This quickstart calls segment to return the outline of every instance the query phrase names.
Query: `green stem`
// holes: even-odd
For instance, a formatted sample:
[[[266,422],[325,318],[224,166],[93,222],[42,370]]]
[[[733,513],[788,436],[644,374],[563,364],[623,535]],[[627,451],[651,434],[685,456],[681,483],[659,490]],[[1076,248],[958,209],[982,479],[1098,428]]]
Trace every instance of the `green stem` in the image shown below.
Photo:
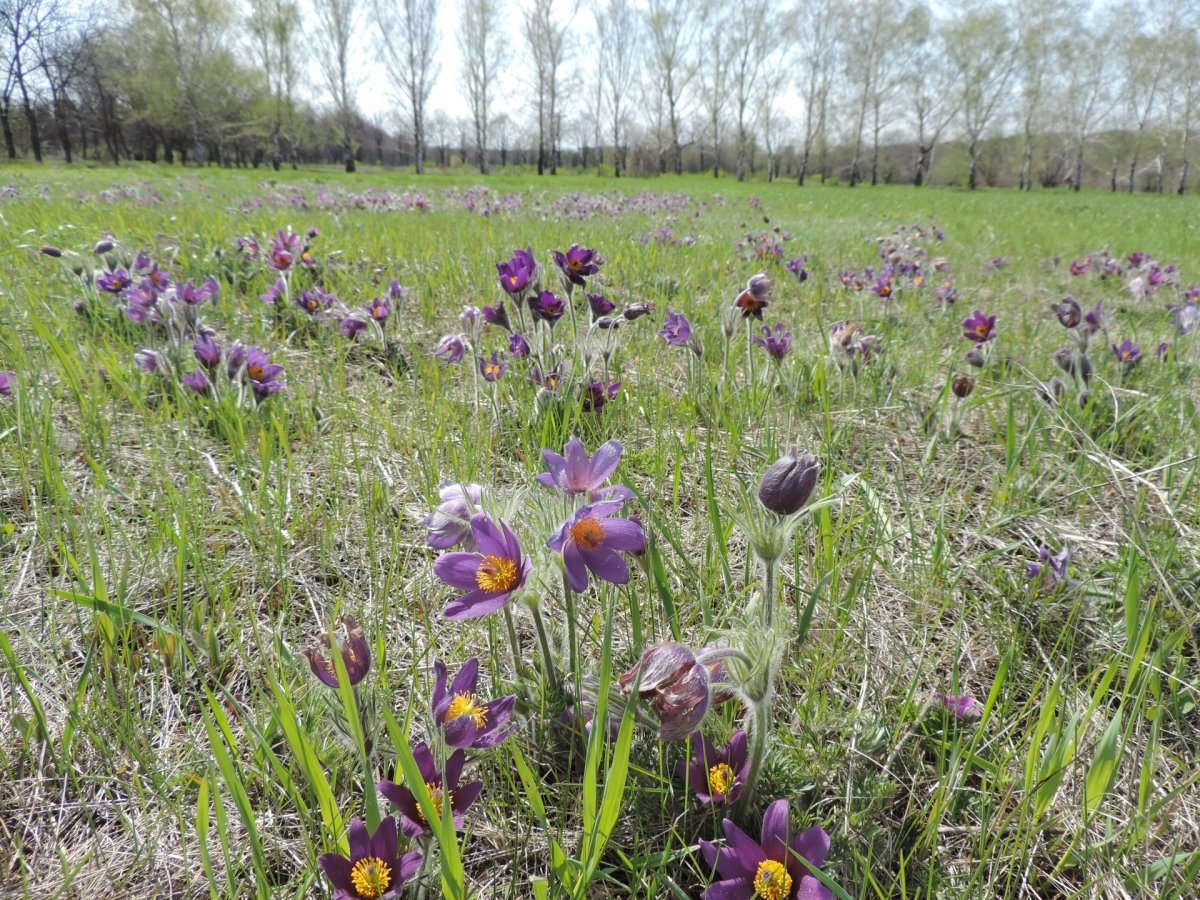
[[[776,576],[777,560],[767,560],[762,560],[764,569],[764,589],[765,593],[763,615],[764,627],[768,629],[772,628],[775,603],[776,585]]]
[[[519,676],[525,669],[524,663],[521,654],[519,641],[516,630],[514,618],[509,604],[505,604],[503,609],[506,627],[512,651],[514,666]]]
[[[529,607],[532,614],[543,658],[543,676],[549,679],[551,685],[555,692],[560,694],[561,690],[550,649],[548,637],[542,617],[540,613],[540,608],[537,602],[530,602]]]
[[[756,704],[752,707],[751,716],[748,722],[749,730],[749,742],[748,753],[750,764],[743,790],[734,810],[735,819],[743,819],[750,804],[761,770],[767,748],[773,690],[768,690],[767,694]]]
[[[580,680],[577,631],[576,626],[576,611],[573,592],[569,585],[565,569],[563,575],[563,587],[567,621],[568,637],[568,668],[573,680],[575,689],[579,690]]]

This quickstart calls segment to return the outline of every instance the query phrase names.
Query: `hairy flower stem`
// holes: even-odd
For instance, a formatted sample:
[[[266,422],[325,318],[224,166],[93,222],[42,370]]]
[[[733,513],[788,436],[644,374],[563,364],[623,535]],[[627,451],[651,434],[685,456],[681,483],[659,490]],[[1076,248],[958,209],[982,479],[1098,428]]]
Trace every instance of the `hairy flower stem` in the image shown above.
[[[572,678],[574,690],[578,691],[581,683],[580,677],[576,621],[576,611],[574,599],[574,593],[570,587],[564,569],[563,578],[563,587],[567,618],[568,638],[568,668]]]
[[[765,593],[763,609],[763,622],[766,629],[772,629],[776,597],[776,581],[777,559],[770,560],[762,559],[764,570],[764,589]]]
[[[542,672],[544,678],[548,680],[553,692],[557,695],[561,695],[561,687],[551,652],[547,632],[540,611],[540,605],[538,601],[532,601],[528,604],[532,614],[540,646],[543,662]]]
[[[764,760],[771,718],[771,709],[773,698],[773,688],[756,703],[752,705],[747,721],[749,743],[748,748],[749,766],[742,794],[734,809],[734,817],[738,819],[744,818],[754,793]]]

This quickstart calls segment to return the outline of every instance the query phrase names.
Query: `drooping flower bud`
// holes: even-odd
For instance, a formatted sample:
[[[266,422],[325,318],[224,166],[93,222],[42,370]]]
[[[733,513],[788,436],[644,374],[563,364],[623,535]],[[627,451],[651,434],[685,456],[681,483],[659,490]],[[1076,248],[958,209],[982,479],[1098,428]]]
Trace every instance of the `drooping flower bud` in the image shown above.
[[[40,248],[40,253],[52,258],[62,258],[62,251],[57,247],[50,245],[45,245]]]
[[[336,649],[341,655],[351,685],[358,685],[370,670],[370,656],[369,645],[362,630],[353,617],[346,615],[340,620],[345,639],[338,639]],[[302,650],[309,662],[313,672],[324,684],[335,689],[339,686],[336,666],[333,660],[323,654],[320,650],[310,647]],[[333,650],[334,636],[326,634],[320,639],[326,648]]]
[[[967,398],[973,391],[975,384],[974,380],[965,375],[959,374],[954,377],[951,384],[952,390],[956,397],[963,399]]]
[[[789,516],[797,512],[806,504],[814,490],[820,470],[820,464],[816,457],[806,452],[798,454],[793,450],[772,464],[763,476],[758,493],[759,501],[769,510],[783,516]]]
[[[93,248],[93,254],[97,256],[103,255],[109,252],[114,248],[115,244],[111,239],[101,239]]]
[[[620,676],[619,683],[623,693],[630,694],[636,685],[639,698],[646,701],[659,720],[658,737],[664,741],[680,740],[698,730],[711,703],[708,670],[697,659],[690,649],[681,644],[667,643],[649,647],[635,666]]]

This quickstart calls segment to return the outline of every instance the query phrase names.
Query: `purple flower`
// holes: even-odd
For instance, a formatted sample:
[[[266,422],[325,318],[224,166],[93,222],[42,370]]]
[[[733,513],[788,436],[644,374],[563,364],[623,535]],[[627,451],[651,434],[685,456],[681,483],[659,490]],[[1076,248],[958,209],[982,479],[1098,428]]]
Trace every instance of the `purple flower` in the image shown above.
[[[561,492],[570,497],[585,495],[591,500],[614,499],[613,494],[623,493],[622,500],[628,496],[627,489],[620,485],[603,488],[605,483],[615,470],[623,453],[623,446],[617,440],[610,440],[601,445],[590,458],[581,441],[573,435],[564,447],[564,454],[560,455],[549,449],[543,449],[542,455],[546,470],[536,476],[535,480],[542,485]]]
[[[394,303],[400,303],[406,298],[412,289],[402,287],[397,279],[392,279],[389,284],[388,291],[388,298]]]
[[[459,551],[443,554],[434,564],[434,575],[450,586],[466,592],[448,605],[442,613],[447,619],[462,619],[484,616],[503,607],[513,592],[523,586],[532,566],[531,561],[522,556],[518,541],[503,520],[498,525],[480,512],[470,518],[470,529],[476,548],[475,552]]]
[[[257,347],[251,346],[245,348],[245,362],[242,370],[255,395],[256,401],[260,402],[267,397],[283,389],[284,385],[278,380],[278,376],[283,373],[284,369],[282,365],[270,363],[268,354]]]
[[[1170,357],[1171,350],[1168,342],[1161,342],[1156,349],[1156,357],[1162,361],[1167,361]]]
[[[800,256],[786,263],[785,268],[795,276],[798,283],[803,283],[808,279],[809,274],[806,268],[807,256]]]
[[[1171,312],[1171,321],[1178,328],[1179,334],[1186,334],[1196,329],[1200,324],[1200,288],[1192,284],[1184,295],[1184,303],[1168,305],[1167,309]]]
[[[334,889],[334,900],[388,900],[399,897],[404,885],[421,868],[422,856],[418,851],[413,851],[400,856],[398,850],[397,825],[395,818],[388,816],[382,820],[373,835],[369,836],[363,819],[354,819],[349,826],[349,859],[333,852],[322,855],[318,861]]]
[[[503,328],[510,331],[512,330],[507,311],[503,302],[494,307],[490,306],[485,306],[482,311],[483,318],[486,323]]]
[[[663,327],[658,333],[669,346],[687,346],[691,338],[691,324],[685,315],[668,308],[665,315]]]
[[[96,281],[96,288],[104,293],[119,294],[132,284],[132,280],[127,270],[122,267],[114,271],[103,273]]]
[[[565,374],[565,365],[561,362],[544,373],[536,366],[532,368],[529,378],[532,383],[538,385],[546,394],[556,394],[563,381]]]
[[[323,634],[320,639],[324,646],[324,650],[308,647],[301,651],[308,659],[313,674],[326,686],[337,689],[339,684],[336,666],[328,653],[337,652],[341,655],[349,683],[353,686],[361,682],[369,671],[371,663],[369,644],[362,629],[352,616],[346,615],[340,621],[342,636],[336,639],[336,651],[334,651],[335,637],[331,634]]]
[[[548,291],[543,291],[535,297],[531,297],[529,301],[530,308],[535,318],[546,321],[552,326],[560,319],[566,310],[565,300]]]
[[[938,302],[949,304],[956,302],[958,296],[954,280],[949,276],[940,282],[935,290],[935,297]]]
[[[298,307],[313,317],[324,308],[328,306],[329,295],[324,294],[319,288],[312,288],[314,289],[302,291],[295,301]]]
[[[621,386],[621,381],[614,381],[606,383],[591,378],[584,387],[582,393],[582,407],[585,412],[598,412],[610,401],[616,397]]]
[[[1060,554],[1052,555],[1049,548],[1044,544],[1039,547],[1037,561],[1026,565],[1026,576],[1030,583],[1031,590],[1036,589],[1040,592],[1049,592],[1059,585],[1067,583],[1069,579],[1067,569],[1070,558],[1070,550],[1064,549]]]
[[[528,342],[521,334],[514,331],[510,334],[509,343],[509,354],[514,359],[522,359],[528,356],[530,352],[530,348]]]
[[[886,300],[892,297],[894,290],[892,280],[890,276],[880,276],[872,286],[868,289],[874,293],[881,299]]]
[[[491,382],[495,382],[502,378],[507,368],[507,361],[499,359],[498,352],[493,350],[490,360],[486,360],[481,356],[477,357],[478,365],[480,372],[486,381]]]
[[[739,310],[744,318],[755,317],[761,321],[763,312],[769,304],[772,284],[769,276],[763,273],[758,273],[749,280],[745,289],[739,293],[733,304]]]
[[[177,289],[176,293],[179,300],[190,305],[199,305],[211,299],[215,304],[215,299],[219,292],[219,285],[215,279],[208,278],[198,286],[190,279]]]
[[[208,378],[202,369],[198,369],[193,373],[183,375],[181,380],[183,384],[195,392],[201,394],[206,394],[210,389],[211,385]]]
[[[782,361],[790,351],[793,339],[793,333],[788,331],[782,323],[777,323],[773,330],[765,325],[761,327],[762,337],[753,337],[752,342],[763,348],[775,361]]]
[[[485,703],[478,698],[476,691],[479,664],[477,658],[471,658],[461,669],[447,688],[448,670],[441,660],[435,661],[436,682],[431,705],[436,722],[442,728],[448,747],[485,749],[497,746],[507,737],[511,730],[504,727],[511,719],[515,705],[515,694]]]
[[[821,827],[813,827],[794,835],[790,831],[787,799],[778,799],[764,813],[760,841],[754,841],[729,819],[722,821],[728,846],[720,849],[702,838],[699,845],[705,861],[721,879],[708,887],[703,896],[707,900],[826,900],[833,897],[832,892],[813,875],[802,859],[817,869],[823,864],[830,848],[830,839]]]
[[[628,305],[622,312],[622,317],[627,321],[634,321],[643,316],[652,314],[654,310],[654,303],[650,301],[642,301]]]
[[[759,499],[765,508],[781,516],[790,516],[795,514],[807,503],[815,489],[820,473],[820,462],[813,454],[793,448],[769,466],[761,479],[758,494]]]
[[[320,234],[318,227],[314,225],[310,225],[307,230],[307,234],[308,238],[312,239],[318,237]]]
[[[279,278],[272,283],[264,293],[259,296],[263,304],[272,305],[286,295],[287,291],[287,286],[286,282],[283,278]]]
[[[1000,256],[998,256],[991,259],[987,264],[988,268],[995,270],[1005,267],[1008,263],[1007,259]]]
[[[442,337],[432,352],[436,356],[444,359],[447,364],[455,364],[462,360],[465,353],[465,346],[462,334],[450,334]]]
[[[718,751],[710,740],[698,731],[691,734],[692,756],[691,760],[680,760],[675,768],[677,777],[683,778],[703,805],[733,803],[741,795],[750,764],[747,748],[747,734],[739,730],[733,734],[727,745]]]
[[[1094,309],[1088,311],[1084,316],[1084,330],[1087,335],[1092,335],[1099,331],[1107,333],[1107,326],[1109,322],[1109,318],[1103,309],[1103,301],[1099,301]]]
[[[503,290],[510,295],[514,295],[522,293],[536,277],[537,267],[531,249],[514,251],[513,257],[508,261],[496,264],[500,284]]]
[[[1126,339],[1120,344],[1113,344],[1112,349],[1118,360],[1125,365],[1132,365],[1137,363],[1142,358],[1142,353],[1139,347],[1133,343],[1131,339]]]
[[[351,315],[340,320],[339,327],[342,335],[348,339],[353,340],[357,338],[358,334],[367,328],[367,323],[357,315]]]
[[[939,694],[938,698],[942,706],[955,718],[960,720],[977,718],[981,715],[978,702],[972,697],[968,695]]]
[[[214,371],[221,361],[221,349],[210,334],[204,334],[194,343],[193,348],[195,357],[200,364],[210,372]]]
[[[252,236],[237,237],[234,243],[238,252],[243,254],[250,260],[256,260],[260,253],[260,246],[256,238]]]
[[[1061,303],[1053,305],[1052,309],[1063,327],[1070,329],[1076,328],[1082,322],[1082,311],[1079,303],[1071,297],[1065,297]]]
[[[375,298],[370,303],[365,305],[364,308],[372,320],[381,323],[387,320],[391,313],[391,308],[390,303],[387,299],[379,298]]]
[[[579,286],[584,286],[586,278],[597,273],[604,261],[594,250],[582,248],[574,244],[564,253],[557,251],[552,252],[553,259],[565,282]]]
[[[645,549],[645,539],[641,527],[636,523],[615,516],[624,501],[618,499],[599,502],[592,506],[580,507],[546,544],[547,548],[562,554],[568,585],[575,592],[584,592],[589,584],[588,571],[600,579],[613,584],[626,584],[629,580],[629,569],[620,552],[639,552]]]
[[[16,382],[16,373],[13,371],[0,371],[0,395],[5,396],[11,396]]]
[[[413,747],[413,755],[425,785],[431,796],[436,811],[441,815],[446,801],[450,803],[455,828],[460,831],[464,826],[464,814],[482,791],[483,781],[477,781],[460,786],[459,782],[465,762],[465,751],[458,749],[447,759],[444,773],[438,771],[433,754],[423,741]],[[415,837],[429,833],[428,823],[410,788],[388,781],[382,781],[377,784],[378,791],[399,810],[402,830],[407,837]]]
[[[699,729],[710,705],[712,697],[709,680],[709,671],[686,646],[675,643],[653,645],[645,651],[637,664],[618,678],[623,693],[630,694],[636,685],[639,698],[648,704],[659,720],[658,737],[664,741],[681,740]]]
[[[158,355],[155,351],[144,348],[135,352],[134,357],[134,362],[138,369],[147,374],[151,374],[157,371],[160,364],[160,360]]]
[[[285,271],[291,267],[297,255],[303,251],[302,239],[298,234],[280,229],[273,240],[271,255],[268,265],[273,269],[280,271]]]
[[[611,314],[615,309],[616,305],[604,295],[592,293],[587,293],[586,297],[589,303],[592,319],[594,321],[604,316]]]
[[[441,503],[419,523],[429,531],[426,540],[428,546],[440,550],[450,549],[461,544],[468,550],[475,550],[470,523],[472,512],[480,507],[482,500],[482,487],[475,483],[463,485],[455,482],[443,482],[438,489]]]
[[[1133,252],[1128,255],[1127,260],[1131,268],[1139,268],[1144,264],[1150,260],[1149,254],[1142,252]]]
[[[976,345],[982,345],[995,337],[996,316],[987,316],[977,309],[972,316],[966,318],[962,321],[963,335],[966,339],[975,341]]]

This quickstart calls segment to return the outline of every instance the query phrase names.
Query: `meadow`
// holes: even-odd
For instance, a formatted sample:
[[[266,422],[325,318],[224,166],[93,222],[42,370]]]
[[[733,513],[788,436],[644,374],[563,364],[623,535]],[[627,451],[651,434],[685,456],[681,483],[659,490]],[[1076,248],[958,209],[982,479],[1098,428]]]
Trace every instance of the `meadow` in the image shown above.
[[[1188,897],[1200,878],[1200,516],[1197,479],[1200,283],[1200,197],[805,186],[692,177],[634,180],[357,174],[14,167],[0,175],[0,895],[16,897],[329,897],[642,897]]]

